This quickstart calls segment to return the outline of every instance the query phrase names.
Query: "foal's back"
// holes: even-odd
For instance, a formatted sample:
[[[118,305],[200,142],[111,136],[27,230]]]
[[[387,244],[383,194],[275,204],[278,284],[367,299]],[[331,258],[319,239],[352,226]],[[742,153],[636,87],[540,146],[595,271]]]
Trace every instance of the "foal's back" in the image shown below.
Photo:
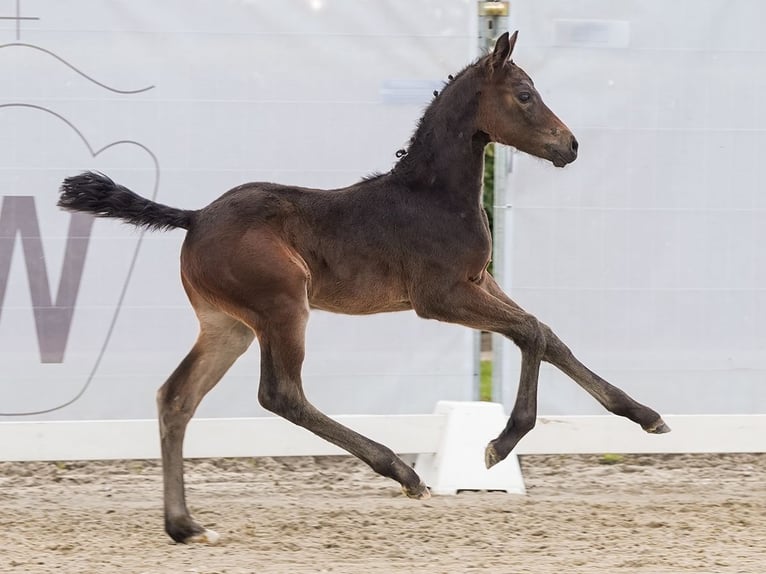
[[[252,291],[294,293],[299,283],[311,307],[342,313],[363,314],[410,309],[405,256],[415,237],[418,201],[409,196],[405,187],[385,177],[377,177],[342,189],[322,190],[258,182],[245,184],[232,189],[195,214],[195,225],[188,232],[182,251],[182,274],[191,287],[207,298],[219,299],[240,292],[248,300],[254,300]]]

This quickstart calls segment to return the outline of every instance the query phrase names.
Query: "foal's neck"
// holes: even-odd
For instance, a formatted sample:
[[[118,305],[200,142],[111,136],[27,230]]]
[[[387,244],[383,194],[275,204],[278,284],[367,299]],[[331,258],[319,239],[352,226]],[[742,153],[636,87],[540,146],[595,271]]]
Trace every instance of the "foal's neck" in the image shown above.
[[[469,67],[445,87],[429,106],[421,119],[406,155],[395,166],[392,173],[399,176],[413,188],[434,190],[448,199],[463,203],[467,201],[480,203],[484,163],[484,149],[489,140],[487,134],[476,129],[479,94],[476,72]]]

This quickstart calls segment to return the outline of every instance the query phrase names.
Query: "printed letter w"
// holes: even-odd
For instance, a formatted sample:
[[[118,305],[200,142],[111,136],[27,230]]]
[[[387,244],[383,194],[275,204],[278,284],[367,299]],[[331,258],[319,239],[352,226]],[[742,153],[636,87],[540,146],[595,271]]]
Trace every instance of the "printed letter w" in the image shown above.
[[[92,216],[78,213],[71,214],[59,284],[55,303],[52,299],[34,198],[30,196],[5,196],[0,211],[0,318],[9,279],[16,237],[20,235],[24,255],[41,360],[44,363],[59,363],[63,361],[82,275],[93,222]]]

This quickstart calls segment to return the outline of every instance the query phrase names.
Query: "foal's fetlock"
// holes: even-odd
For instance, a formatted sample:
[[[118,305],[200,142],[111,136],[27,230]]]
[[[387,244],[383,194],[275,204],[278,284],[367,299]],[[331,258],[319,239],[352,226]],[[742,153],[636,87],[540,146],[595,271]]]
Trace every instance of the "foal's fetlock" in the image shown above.
[[[422,480],[416,487],[412,488],[402,485],[402,490],[405,495],[410,498],[417,499],[425,500],[430,498],[431,496],[430,492],[426,484]]]

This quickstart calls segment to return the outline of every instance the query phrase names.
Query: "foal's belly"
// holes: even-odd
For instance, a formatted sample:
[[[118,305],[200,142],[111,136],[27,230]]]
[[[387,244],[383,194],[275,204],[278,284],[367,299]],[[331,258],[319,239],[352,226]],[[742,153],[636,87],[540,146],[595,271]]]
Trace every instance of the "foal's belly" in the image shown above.
[[[385,280],[371,280],[370,281],[326,282],[319,285],[312,283],[309,293],[309,304],[311,308],[342,314],[361,315],[408,310],[412,308],[406,290]]]
[[[327,301],[318,301],[310,300],[310,308],[336,313],[352,315],[363,315],[410,310],[412,307],[409,301],[388,302],[382,303],[378,301],[343,301],[339,302]]]

